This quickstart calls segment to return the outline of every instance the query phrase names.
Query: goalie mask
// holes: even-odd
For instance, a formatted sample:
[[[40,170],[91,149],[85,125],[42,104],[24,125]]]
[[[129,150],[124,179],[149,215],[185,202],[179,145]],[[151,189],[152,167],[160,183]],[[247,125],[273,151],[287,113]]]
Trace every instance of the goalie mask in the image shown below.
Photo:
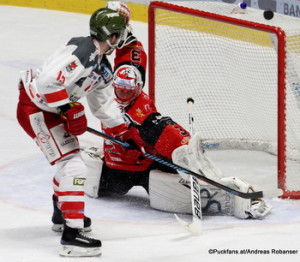
[[[143,83],[141,79],[141,75],[137,68],[133,66],[128,65],[124,65],[117,69],[117,70],[114,75],[112,85],[114,88],[114,92],[116,97],[116,101],[120,104],[124,106],[128,105],[133,101],[141,94],[142,90]]]
[[[126,23],[128,25],[130,19],[131,13],[131,12],[128,6],[124,3],[120,1],[109,1],[106,5],[105,7],[118,12],[125,17]]]

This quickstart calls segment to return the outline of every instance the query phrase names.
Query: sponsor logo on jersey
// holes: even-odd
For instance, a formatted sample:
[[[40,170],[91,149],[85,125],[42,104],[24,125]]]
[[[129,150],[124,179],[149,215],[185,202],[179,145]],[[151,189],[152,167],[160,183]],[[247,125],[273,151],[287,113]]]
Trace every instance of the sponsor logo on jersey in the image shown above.
[[[73,181],[73,185],[81,186],[85,186],[84,185],[86,178],[74,178]]]
[[[101,66],[101,70],[100,73],[103,78],[105,83],[107,83],[111,81],[113,77],[112,71],[104,64],[102,62]]]
[[[101,76],[97,73],[93,71],[90,75],[89,77],[93,79],[95,82],[95,83],[99,82],[99,81],[101,78]]]
[[[67,71],[70,72],[74,71],[78,66],[75,61],[74,61],[70,63],[66,68]]]
[[[92,88],[93,87],[97,86],[98,84],[101,80],[101,75],[94,71],[92,71],[82,84],[83,87],[85,83],[86,82],[90,82],[90,84],[86,87],[84,89],[85,93],[86,92]]]

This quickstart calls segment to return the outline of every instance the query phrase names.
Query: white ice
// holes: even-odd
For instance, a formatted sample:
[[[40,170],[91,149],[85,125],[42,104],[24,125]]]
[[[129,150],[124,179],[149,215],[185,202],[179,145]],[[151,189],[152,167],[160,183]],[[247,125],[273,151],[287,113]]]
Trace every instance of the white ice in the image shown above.
[[[240,220],[233,217],[203,217],[203,232],[198,236],[188,233],[176,222],[173,214],[157,211],[150,208],[147,194],[140,188],[134,188],[126,197],[97,199],[87,198],[86,214],[93,219],[93,230],[91,236],[101,238],[103,245],[103,255],[99,258],[63,258],[58,255],[60,235],[50,230],[52,210],[51,201],[52,189],[51,184],[54,168],[49,165],[39,150],[17,123],[15,114],[18,97],[17,84],[20,70],[40,65],[50,54],[72,37],[88,35],[88,15],[5,6],[0,6],[0,69],[1,89],[0,102],[1,106],[0,167],[0,261],[30,262],[80,261],[127,262],[178,261],[182,262],[207,261],[271,261],[275,260],[300,261],[300,203],[296,200],[266,199],[273,207],[272,213],[263,220]],[[144,43],[147,49],[147,27],[144,23],[132,22],[136,34]],[[101,145],[101,140],[90,134],[85,134],[79,138],[83,145]],[[259,155],[256,159],[250,156],[243,166],[246,171],[248,166],[269,161],[269,156]],[[228,254],[235,251],[239,252],[245,249],[255,252],[269,252],[269,254]],[[222,155],[218,155],[218,159],[223,168],[229,170],[236,168],[222,160]],[[98,121],[89,114],[90,127],[99,128]],[[297,254],[272,254],[272,249],[278,252],[285,250],[295,250]],[[211,250],[217,250],[221,253],[210,254]],[[263,166],[256,169],[264,172]]]

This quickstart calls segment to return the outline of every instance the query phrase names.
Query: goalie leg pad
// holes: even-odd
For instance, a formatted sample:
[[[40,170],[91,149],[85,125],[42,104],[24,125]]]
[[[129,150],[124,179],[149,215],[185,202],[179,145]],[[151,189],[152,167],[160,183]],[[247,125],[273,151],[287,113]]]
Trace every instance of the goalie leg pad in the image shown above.
[[[168,212],[192,214],[191,192],[189,180],[182,179],[179,175],[167,173],[157,170],[153,170],[150,172],[149,183],[149,188],[150,206],[156,209]],[[265,217],[270,212],[271,207],[265,203],[262,199],[257,199],[253,200],[240,198],[211,185],[201,183],[201,203],[203,215],[221,215],[234,216],[243,219],[250,218],[259,219]],[[238,189],[244,192],[252,189],[250,184],[235,177],[228,177],[220,179],[220,182],[225,185]]]
[[[151,170],[149,178],[149,190],[150,206],[156,209],[168,212],[192,214],[191,190],[190,185],[190,180],[185,180],[178,175],[164,172],[157,170]],[[201,184],[201,188],[200,192],[201,196],[201,204],[203,215],[233,215],[234,206],[233,205],[234,196],[231,194],[213,186],[205,184]]]
[[[177,174],[173,174],[164,172],[157,170],[151,170],[149,177],[149,190],[150,206],[155,209],[169,212],[182,213],[192,213],[191,192],[188,182],[183,179]]]
[[[172,159],[174,163],[190,170],[196,173],[201,173],[199,170],[203,172],[205,176],[213,180],[218,181],[222,177],[222,173],[215,165],[212,161],[205,153],[202,147],[202,144],[199,133],[198,133],[193,136],[188,145],[181,146],[173,151],[172,155]],[[178,172],[184,179],[188,180],[188,175],[182,172]]]

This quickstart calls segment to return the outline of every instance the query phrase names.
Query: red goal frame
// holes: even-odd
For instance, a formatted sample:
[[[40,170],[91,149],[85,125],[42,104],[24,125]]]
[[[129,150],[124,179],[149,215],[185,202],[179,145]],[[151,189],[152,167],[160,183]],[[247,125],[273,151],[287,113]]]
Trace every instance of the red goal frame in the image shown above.
[[[155,17],[155,13],[156,9],[162,9],[204,18],[212,20],[245,27],[270,33],[276,34],[278,41],[278,64],[277,69],[278,73],[278,77],[277,81],[278,85],[278,97],[277,101],[278,107],[278,111],[277,115],[278,119],[278,126],[277,128],[278,136],[277,140],[278,144],[277,152],[278,151],[277,171],[278,181],[278,187],[284,191],[283,198],[300,198],[300,191],[287,191],[286,188],[285,176],[286,172],[286,133],[285,124],[286,106],[285,101],[286,97],[285,92],[286,86],[285,82],[286,74],[285,66],[286,64],[286,58],[285,51],[286,47],[285,42],[285,32],[280,28],[272,26],[234,18],[199,10],[198,10],[163,2],[155,1],[150,3],[148,11],[148,41],[149,69],[148,73],[149,77],[149,96],[155,101],[155,73],[156,75],[155,67],[156,61],[155,52],[156,48],[155,39],[155,28],[156,24]]]

